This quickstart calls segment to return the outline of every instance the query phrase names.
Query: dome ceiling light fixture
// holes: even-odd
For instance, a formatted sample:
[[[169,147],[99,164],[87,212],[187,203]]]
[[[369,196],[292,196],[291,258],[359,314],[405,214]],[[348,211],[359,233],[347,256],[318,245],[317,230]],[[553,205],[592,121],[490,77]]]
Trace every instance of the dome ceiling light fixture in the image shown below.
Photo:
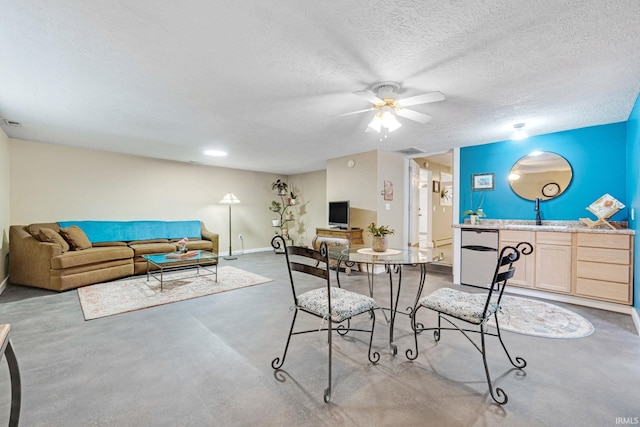
[[[511,138],[512,140],[517,141],[522,140],[528,138],[528,135],[524,129],[525,125],[525,123],[517,123],[513,125],[514,129],[514,132]]]

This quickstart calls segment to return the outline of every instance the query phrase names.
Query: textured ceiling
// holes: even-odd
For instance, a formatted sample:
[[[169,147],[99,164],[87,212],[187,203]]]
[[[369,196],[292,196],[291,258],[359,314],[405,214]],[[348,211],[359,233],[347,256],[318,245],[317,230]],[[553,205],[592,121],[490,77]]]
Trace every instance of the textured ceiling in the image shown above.
[[[332,0],[316,1],[272,0],[218,1],[100,0],[0,0],[0,118],[21,122],[21,127],[2,126],[9,137],[220,166],[286,174],[324,169],[326,159],[377,149],[392,151],[415,147],[429,154],[456,147],[508,139],[514,123],[525,122],[531,135],[627,120],[640,86],[640,0],[596,0],[397,1]],[[334,116],[371,106],[353,93],[381,81],[399,81],[401,98],[434,91],[445,93],[446,101],[411,107],[434,118],[424,125],[400,118],[403,126],[381,142],[378,134],[364,132],[372,113],[338,117]],[[224,149],[230,154],[224,159],[203,156],[204,149]]]

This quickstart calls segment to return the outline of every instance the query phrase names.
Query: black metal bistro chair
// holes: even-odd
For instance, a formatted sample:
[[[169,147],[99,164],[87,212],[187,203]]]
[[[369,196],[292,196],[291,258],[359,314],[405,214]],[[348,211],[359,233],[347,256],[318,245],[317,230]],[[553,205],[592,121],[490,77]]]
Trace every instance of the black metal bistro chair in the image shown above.
[[[440,341],[441,330],[456,330],[461,332],[475,347],[482,355],[488,385],[493,400],[500,405],[506,404],[508,400],[507,394],[500,388],[493,389],[487,362],[487,351],[485,343],[485,336],[497,336],[509,360],[514,367],[520,370],[526,367],[527,363],[522,357],[515,357],[515,361],[510,355],[502,339],[498,318],[496,314],[500,309],[501,299],[508,280],[513,277],[515,270],[514,264],[521,256],[533,253],[533,246],[527,242],[521,242],[515,246],[506,246],[501,250],[491,285],[486,292],[470,293],[448,288],[441,288],[426,296],[421,298],[422,287],[419,289],[413,309],[411,322],[415,340],[415,351],[409,348],[406,352],[406,357],[411,360],[415,360],[418,355],[418,334],[427,330],[433,330],[435,341]],[[434,328],[427,328],[417,321],[417,313],[423,307],[436,311],[438,315],[438,325]],[[494,317],[496,332],[489,332],[487,322]],[[472,329],[462,328],[450,319],[461,321],[471,325]],[[480,333],[480,345],[466,333]],[[446,321],[452,327],[442,327],[442,320]]]
[[[21,383],[19,369],[16,356],[13,349],[10,339],[10,324],[2,324],[0,327],[0,358],[6,358],[9,370],[11,389],[11,403],[9,419],[8,423],[9,427],[18,426],[19,422],[21,405]]]
[[[368,332],[370,334],[368,356],[369,362],[376,363],[380,360],[379,352],[372,352],[372,342],[375,323],[375,315],[374,311],[377,307],[375,300],[368,296],[331,286],[330,279],[329,260],[327,246],[324,241],[320,246],[319,251],[299,246],[286,246],[284,239],[278,235],[273,238],[271,243],[275,250],[286,248],[285,252],[295,309],[284,351],[282,357],[276,357],[271,364],[274,369],[278,370],[283,366],[292,335],[297,335],[311,332],[328,331],[328,386],[324,392],[324,401],[328,403],[331,398],[332,386],[332,332],[336,329],[343,336],[350,331]],[[293,331],[297,316],[300,311],[321,318],[321,327],[308,330]],[[368,312],[371,318],[371,329],[361,329],[351,328],[350,318]],[[300,285],[307,281],[314,283],[324,281],[324,286],[299,294],[296,282]],[[322,279],[317,280],[310,276]],[[334,324],[339,324],[335,329]],[[346,320],[347,326],[343,325]]]

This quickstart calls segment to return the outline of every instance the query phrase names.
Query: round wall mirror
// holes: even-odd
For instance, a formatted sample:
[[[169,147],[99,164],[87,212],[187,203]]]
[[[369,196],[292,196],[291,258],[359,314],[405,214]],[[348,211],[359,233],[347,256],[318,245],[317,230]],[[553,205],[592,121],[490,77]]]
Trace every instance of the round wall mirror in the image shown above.
[[[509,177],[509,182],[512,189],[516,194],[525,199],[530,200],[535,200],[538,196],[543,200],[547,200],[558,196],[564,192],[570,184],[572,177],[572,170],[568,161],[563,157],[555,153],[549,152],[532,152],[532,153],[519,159],[511,169]]]

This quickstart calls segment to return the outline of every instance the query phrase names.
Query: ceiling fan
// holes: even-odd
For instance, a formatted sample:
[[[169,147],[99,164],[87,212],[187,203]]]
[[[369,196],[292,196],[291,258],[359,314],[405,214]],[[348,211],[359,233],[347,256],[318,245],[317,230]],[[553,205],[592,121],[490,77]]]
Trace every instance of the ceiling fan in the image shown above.
[[[446,98],[439,92],[433,92],[402,99],[398,99],[397,93],[400,87],[399,83],[393,82],[380,82],[372,86],[371,90],[357,91],[352,93],[372,103],[372,107],[365,109],[339,115],[344,116],[372,111],[377,111],[368,126],[367,131],[374,130],[378,132],[385,131],[392,132],[402,125],[395,116],[400,116],[423,124],[428,122],[432,117],[428,115],[412,110],[405,107],[421,104],[442,101]]]

